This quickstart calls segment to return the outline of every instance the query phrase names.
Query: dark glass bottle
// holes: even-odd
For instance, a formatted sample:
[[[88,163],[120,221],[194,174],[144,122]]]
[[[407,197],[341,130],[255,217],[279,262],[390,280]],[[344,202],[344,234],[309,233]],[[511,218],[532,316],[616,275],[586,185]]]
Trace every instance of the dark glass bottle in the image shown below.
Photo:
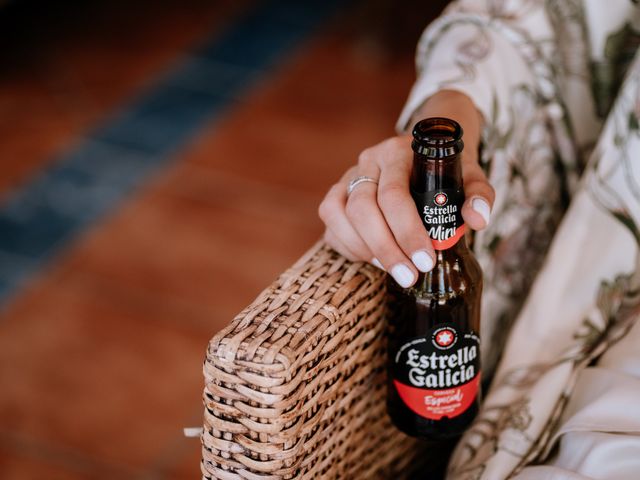
[[[478,263],[467,244],[461,211],[464,200],[460,158],[463,147],[461,126],[456,122],[445,118],[429,118],[416,123],[413,132],[414,161],[410,182],[411,192],[423,222],[435,248],[436,260],[434,268],[426,274],[421,273],[413,287],[402,289],[389,276],[387,313],[388,325],[388,412],[394,424],[408,435],[434,440],[452,439],[460,435],[471,423],[478,411],[480,400],[480,355],[479,332],[482,273]]]

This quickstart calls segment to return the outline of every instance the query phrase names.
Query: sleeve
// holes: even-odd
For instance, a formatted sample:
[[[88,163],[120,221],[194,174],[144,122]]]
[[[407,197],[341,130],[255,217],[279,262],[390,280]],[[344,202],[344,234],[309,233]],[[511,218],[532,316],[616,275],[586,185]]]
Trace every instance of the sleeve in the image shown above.
[[[484,117],[486,122],[490,121],[500,132],[506,130],[509,125],[508,99],[513,89],[521,85],[531,83],[532,73],[540,80],[550,76],[551,72],[545,70],[545,62],[535,61],[537,57],[549,54],[553,44],[553,29],[546,12],[543,0],[506,0],[498,2],[491,0],[459,0],[452,3],[438,19],[428,26],[422,35],[417,47],[416,62],[418,77],[410,93],[396,126],[398,132],[404,132],[409,128],[412,115],[429,97],[439,90],[448,89],[459,91],[470,97]],[[535,73],[532,69],[544,70]]]
[[[484,273],[481,329],[483,372],[489,378],[499,359],[510,328],[545,257],[548,246],[578,180],[577,157],[558,77],[561,64],[558,60],[557,37],[553,33],[563,30],[556,14],[546,5],[564,3],[541,0],[458,0],[450,5],[443,14],[425,30],[418,44],[416,61],[418,76],[397,124],[398,132],[404,132],[410,128],[413,114],[432,94],[442,89],[458,90],[470,97],[484,118],[480,160],[496,193],[490,226],[475,234],[473,247]]]

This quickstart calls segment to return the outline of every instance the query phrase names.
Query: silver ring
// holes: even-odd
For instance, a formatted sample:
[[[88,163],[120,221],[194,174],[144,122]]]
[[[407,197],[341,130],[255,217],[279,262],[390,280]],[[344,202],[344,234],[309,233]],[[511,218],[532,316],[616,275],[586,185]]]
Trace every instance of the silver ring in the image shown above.
[[[369,182],[373,183],[377,185],[378,181],[375,179],[370,177],[364,176],[358,176],[350,181],[347,188],[347,195],[350,195],[357,185],[361,184],[362,183]]]

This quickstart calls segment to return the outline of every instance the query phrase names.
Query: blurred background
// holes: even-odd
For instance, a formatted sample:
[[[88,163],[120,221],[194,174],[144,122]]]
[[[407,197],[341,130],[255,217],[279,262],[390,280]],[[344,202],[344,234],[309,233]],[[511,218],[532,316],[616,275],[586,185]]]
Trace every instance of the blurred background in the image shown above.
[[[182,427],[201,426],[202,363],[208,340],[320,237],[323,229],[315,211],[324,194],[363,149],[393,134],[394,123],[414,78],[413,52],[421,30],[441,9],[445,1],[236,0],[36,1],[0,1],[0,328],[0,479],[156,479],[199,478],[200,441],[182,437]]]

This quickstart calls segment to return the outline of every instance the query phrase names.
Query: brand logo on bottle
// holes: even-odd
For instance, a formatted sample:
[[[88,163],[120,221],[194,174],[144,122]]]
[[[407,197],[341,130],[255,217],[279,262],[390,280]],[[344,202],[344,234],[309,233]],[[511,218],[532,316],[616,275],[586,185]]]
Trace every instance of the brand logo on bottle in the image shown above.
[[[432,335],[432,341],[435,347],[442,350],[451,348],[456,342],[457,338],[457,333],[453,329],[446,327],[443,327],[436,329]]]
[[[434,195],[434,200],[435,204],[439,206],[443,206],[447,204],[448,198],[445,192],[440,192]]]
[[[394,356],[393,381],[394,385],[405,405],[420,416],[437,420],[443,417],[453,418],[465,412],[474,402],[478,392],[480,376],[479,365],[479,339],[474,332],[460,334],[452,324],[434,328],[428,336],[414,338],[400,347]]]
[[[464,199],[464,194],[462,190],[450,189],[442,189],[435,192],[430,192],[423,194],[415,194],[413,195],[422,217],[423,222],[436,250],[445,250],[455,245],[460,239],[464,235],[465,227],[462,219],[461,210]]]

